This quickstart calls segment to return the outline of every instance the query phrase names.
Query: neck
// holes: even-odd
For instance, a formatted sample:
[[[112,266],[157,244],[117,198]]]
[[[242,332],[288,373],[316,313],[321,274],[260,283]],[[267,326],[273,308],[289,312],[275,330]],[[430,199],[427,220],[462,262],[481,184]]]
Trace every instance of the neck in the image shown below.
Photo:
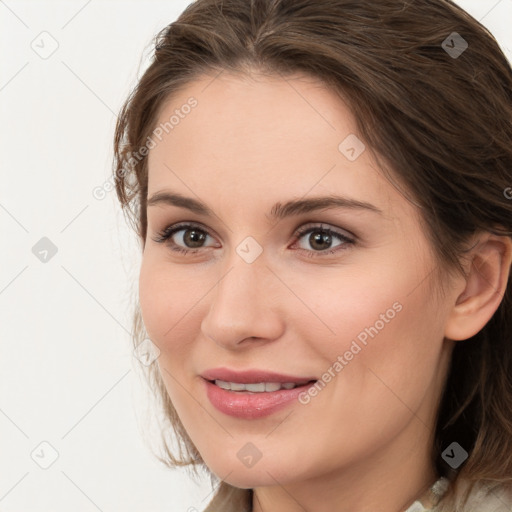
[[[400,440],[382,452],[376,452],[364,458],[363,462],[349,464],[344,468],[310,479],[254,489],[252,508],[253,512],[304,512],[304,510],[315,510],[315,512],[367,512],[372,509],[381,512],[403,512],[417,499],[421,498],[438,477],[431,462],[430,441],[414,448],[404,446]],[[417,420],[413,420],[413,430],[418,430]]]

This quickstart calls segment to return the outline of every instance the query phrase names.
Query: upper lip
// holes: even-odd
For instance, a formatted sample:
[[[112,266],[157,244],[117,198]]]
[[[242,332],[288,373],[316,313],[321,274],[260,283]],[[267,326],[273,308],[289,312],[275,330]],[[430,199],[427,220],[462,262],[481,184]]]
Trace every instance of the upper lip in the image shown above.
[[[201,375],[204,379],[212,381],[217,380],[221,380],[227,382],[231,382],[245,384],[266,382],[267,383],[288,383],[305,384],[311,381],[318,380],[314,377],[294,376],[257,369],[242,371],[233,370],[228,368],[214,368],[204,371]]]

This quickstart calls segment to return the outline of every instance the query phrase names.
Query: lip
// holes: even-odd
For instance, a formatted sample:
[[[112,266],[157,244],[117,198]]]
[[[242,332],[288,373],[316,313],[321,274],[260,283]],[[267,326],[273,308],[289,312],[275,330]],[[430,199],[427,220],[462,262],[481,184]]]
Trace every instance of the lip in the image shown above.
[[[242,419],[254,419],[266,417],[280,410],[298,400],[299,395],[304,392],[318,380],[314,377],[310,378],[279,374],[272,372],[257,370],[251,370],[243,372],[239,372],[224,368],[218,368],[204,372],[201,376],[204,383],[207,397],[216,409],[227,415]],[[277,391],[267,392],[229,391],[218,387],[212,380],[220,380],[247,384],[261,382],[276,382],[281,383],[292,382],[302,384],[290,390],[281,389]]]
[[[296,376],[272,372],[264,370],[254,369],[243,371],[238,371],[223,367],[221,368],[215,368],[207,370],[200,375],[207,381],[222,380],[228,382],[233,382],[245,384],[265,382],[282,383],[288,383],[292,382],[298,384],[305,384],[313,380],[317,380],[317,377],[311,376]]]

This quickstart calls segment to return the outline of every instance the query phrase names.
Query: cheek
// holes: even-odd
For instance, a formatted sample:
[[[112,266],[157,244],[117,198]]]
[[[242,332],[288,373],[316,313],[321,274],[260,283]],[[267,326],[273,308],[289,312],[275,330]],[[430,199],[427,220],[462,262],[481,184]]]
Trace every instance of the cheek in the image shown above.
[[[407,278],[403,276],[379,276],[372,275],[368,272],[349,273],[341,270],[336,276],[336,269],[331,269],[328,273],[312,275],[300,274],[285,276],[287,280],[294,283],[293,291],[308,307],[309,311],[294,301],[295,320],[305,334],[309,332],[310,343],[325,355],[333,356],[350,350],[351,342],[356,340],[361,347],[369,346],[371,339],[382,338],[385,333],[390,331],[390,326],[397,323],[403,315],[404,301],[410,302],[403,290],[411,291],[407,283]]]
[[[169,396],[174,406],[182,411],[187,408],[187,404],[190,399],[188,395],[183,396],[182,387],[188,377],[185,373],[184,361],[189,361],[195,335],[190,328],[197,320],[197,315],[201,313],[198,303],[205,293],[192,276],[187,276],[183,269],[173,272],[170,264],[148,251],[144,256],[140,269],[139,282],[139,299],[141,312],[145,328],[151,341],[159,348],[160,355],[156,361]],[[194,286],[190,286],[190,282],[194,282]]]
[[[334,385],[336,396],[343,399],[345,409],[356,411],[357,420],[367,424],[373,419],[382,422],[382,431],[394,432],[417,412],[425,423],[429,422],[430,408],[424,409],[424,399],[435,391],[438,382],[437,375],[443,344],[442,326],[443,320],[430,295],[424,287],[418,287],[412,295],[409,288],[393,287],[392,291],[386,295],[379,293],[372,299],[359,295],[353,295],[349,305],[343,307],[348,319],[347,335],[337,346],[336,356],[343,355],[344,367]],[[369,438],[373,435],[371,428],[362,427],[359,431],[363,438]],[[338,322],[339,330],[344,323]]]
[[[139,281],[139,301],[142,315],[145,327],[152,341],[158,344],[163,333],[172,325],[166,312],[171,312],[171,305],[173,301],[172,293],[170,288],[162,285],[163,272],[152,262],[152,258],[145,253],[143,259],[140,270]]]
[[[176,339],[176,331],[182,330],[190,321],[189,315],[205,293],[204,288],[194,275],[193,271],[185,268],[173,271],[172,265],[160,256],[149,251],[144,254],[140,270],[139,281],[139,301],[146,329],[154,341],[162,343],[167,339]]]
[[[305,315],[299,322],[304,333],[309,332],[319,362],[323,360],[323,365],[316,368],[323,380],[334,381],[330,388],[349,402],[353,399],[369,412],[374,407],[385,407],[390,401],[399,402],[393,392],[398,393],[404,402],[413,406],[423,397],[434,378],[443,344],[443,331],[444,319],[439,305],[432,299],[427,280],[423,282],[419,276],[424,276],[424,270],[396,264],[393,271],[346,276],[336,282],[326,279],[315,282],[318,286],[313,289],[309,280],[297,281],[295,290],[311,307],[318,317],[311,314]],[[317,333],[324,334],[314,336],[312,325],[319,326]]]

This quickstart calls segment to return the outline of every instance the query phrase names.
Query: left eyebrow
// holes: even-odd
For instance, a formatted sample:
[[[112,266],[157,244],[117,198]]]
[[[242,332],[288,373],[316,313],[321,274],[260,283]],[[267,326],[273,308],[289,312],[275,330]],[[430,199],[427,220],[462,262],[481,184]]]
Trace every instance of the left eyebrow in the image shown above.
[[[308,213],[319,210],[338,208],[364,210],[379,214],[384,213],[379,208],[370,203],[346,197],[330,195],[332,196],[317,197],[295,200],[291,200],[283,204],[279,202],[274,204],[270,212],[270,218],[281,219],[286,217]],[[153,206],[159,204],[166,204],[187,209],[198,214],[209,216],[213,216],[212,210],[199,200],[181,195],[177,193],[172,193],[165,191],[158,191],[146,201],[148,206]]]
[[[274,205],[271,211],[271,217],[279,219],[282,219],[288,216],[302,214],[324,209],[340,208],[365,210],[380,214],[384,213],[379,208],[372,204],[367,202],[361,201],[352,198],[330,195],[332,196],[318,197],[288,201],[283,205],[279,202]]]

